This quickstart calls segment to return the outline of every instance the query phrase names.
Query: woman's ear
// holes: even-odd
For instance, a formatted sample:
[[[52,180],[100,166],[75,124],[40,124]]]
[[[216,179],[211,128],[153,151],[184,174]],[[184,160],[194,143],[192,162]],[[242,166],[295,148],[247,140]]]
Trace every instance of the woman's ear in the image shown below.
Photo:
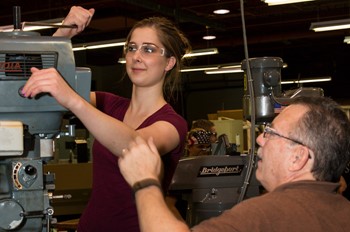
[[[172,70],[176,63],[176,60],[174,56],[170,56],[172,57],[168,58],[168,63],[165,69],[166,72]]]

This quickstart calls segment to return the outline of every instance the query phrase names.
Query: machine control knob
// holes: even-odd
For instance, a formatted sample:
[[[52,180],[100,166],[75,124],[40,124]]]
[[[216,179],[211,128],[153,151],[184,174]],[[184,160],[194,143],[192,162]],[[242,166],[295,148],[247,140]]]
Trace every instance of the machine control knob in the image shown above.
[[[25,168],[25,173],[31,176],[36,175],[37,171],[37,169],[31,165],[27,165]]]
[[[22,90],[24,86],[22,86],[18,89],[18,93],[21,97],[26,98],[22,91]]]

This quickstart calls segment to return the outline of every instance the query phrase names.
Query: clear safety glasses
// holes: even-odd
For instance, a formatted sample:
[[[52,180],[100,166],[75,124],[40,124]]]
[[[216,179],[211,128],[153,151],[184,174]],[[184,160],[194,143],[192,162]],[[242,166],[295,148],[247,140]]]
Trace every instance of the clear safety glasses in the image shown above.
[[[129,43],[124,46],[124,51],[126,56],[134,54],[138,51],[139,51],[142,56],[146,58],[148,57],[163,56],[165,55],[165,50],[164,48],[160,48],[154,44],[150,44],[146,43],[138,47],[135,43]]]

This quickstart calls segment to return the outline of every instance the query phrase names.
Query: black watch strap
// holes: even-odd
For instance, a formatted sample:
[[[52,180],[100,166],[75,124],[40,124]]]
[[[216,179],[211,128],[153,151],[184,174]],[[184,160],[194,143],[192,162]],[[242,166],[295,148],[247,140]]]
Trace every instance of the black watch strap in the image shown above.
[[[162,189],[161,185],[158,180],[154,179],[145,179],[140,181],[139,181],[135,183],[132,187],[134,194],[139,190],[144,189],[142,188],[146,188],[150,186],[157,186],[161,191]]]

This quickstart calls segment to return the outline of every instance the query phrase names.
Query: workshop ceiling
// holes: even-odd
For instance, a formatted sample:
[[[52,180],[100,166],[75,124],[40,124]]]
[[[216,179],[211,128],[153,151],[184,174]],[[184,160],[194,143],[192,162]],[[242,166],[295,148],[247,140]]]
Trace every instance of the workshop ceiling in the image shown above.
[[[88,8],[95,8],[96,12],[90,26],[81,34],[72,39],[76,43],[125,38],[129,30],[136,21],[149,16],[166,16],[176,23],[189,39],[194,49],[200,49],[208,47],[216,47],[219,51],[218,55],[196,58],[191,61],[191,65],[201,65],[239,62],[244,59],[242,24],[240,5],[240,0],[98,0],[77,0],[73,1],[63,0],[33,0],[29,1],[1,0],[0,7],[0,25],[7,25],[12,24],[13,17],[11,8],[15,5],[21,6],[22,16],[22,21],[36,21],[64,17],[68,12],[71,5],[78,5]],[[244,10],[249,57],[272,56],[281,57],[288,65],[291,71],[285,73],[288,79],[306,76],[334,75],[350,67],[349,49],[350,45],[343,43],[344,37],[349,34],[349,30],[342,30],[318,33],[309,30],[310,24],[314,22],[350,18],[350,0],[318,0],[311,2],[273,6],[269,6],[260,0],[244,0]],[[114,63],[120,54],[114,49],[100,49],[98,54],[104,54],[105,59],[100,58],[87,61],[92,65]],[[226,15],[213,15],[213,10],[221,7],[229,9],[230,13]],[[216,35],[216,40],[204,41],[201,37],[208,32]]]

